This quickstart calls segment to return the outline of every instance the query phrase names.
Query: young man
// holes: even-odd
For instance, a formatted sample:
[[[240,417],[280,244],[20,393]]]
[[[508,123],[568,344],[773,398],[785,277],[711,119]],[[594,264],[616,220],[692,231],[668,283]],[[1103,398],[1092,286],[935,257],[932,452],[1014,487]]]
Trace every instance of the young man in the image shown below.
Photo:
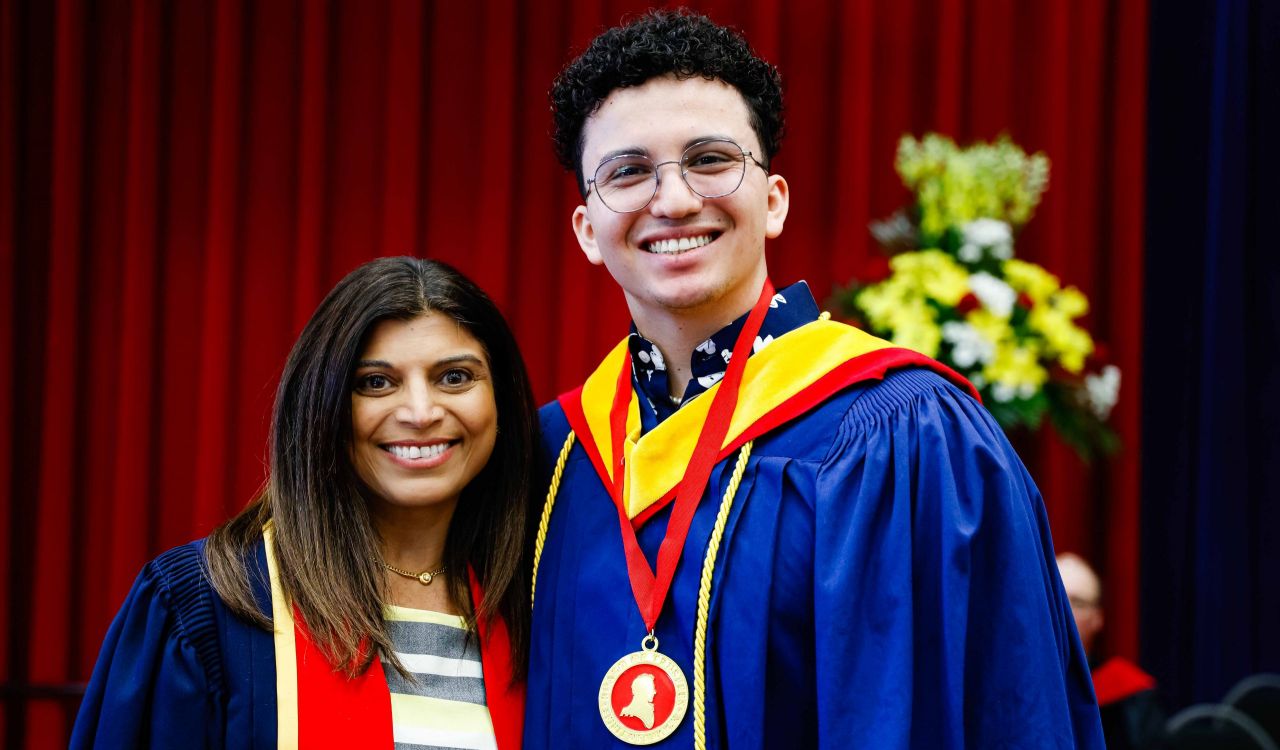
[[[573,213],[573,228],[589,262],[604,264],[624,292],[634,322],[632,331],[582,385],[541,411],[551,486],[536,544],[534,622],[525,734],[528,748],[596,748],[658,743],[669,747],[814,748],[1103,747],[1087,667],[1057,575],[1043,505],[1029,476],[966,382],[930,360],[824,319],[803,282],[775,292],[768,278],[764,244],[782,232],[790,198],[786,181],[768,170],[782,131],[779,75],[734,33],[698,16],[663,11],[606,32],[560,74],[552,90],[558,155],[577,174],[584,201]]]

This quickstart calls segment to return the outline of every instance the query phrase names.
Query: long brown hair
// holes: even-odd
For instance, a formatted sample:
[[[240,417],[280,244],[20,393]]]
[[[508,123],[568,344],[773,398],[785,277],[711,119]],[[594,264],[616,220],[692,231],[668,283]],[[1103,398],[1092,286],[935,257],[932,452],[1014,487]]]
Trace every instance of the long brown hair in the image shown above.
[[[205,546],[212,584],[231,611],[268,629],[272,623],[255,602],[248,576],[266,521],[273,521],[280,584],[285,595],[298,608],[313,638],[333,666],[354,678],[380,653],[401,672],[382,613],[387,594],[384,573],[378,563],[378,538],[367,507],[366,491],[350,462],[352,373],[371,329],[383,319],[408,320],[431,310],[451,317],[481,343],[488,357],[498,414],[498,439],[487,465],[463,491],[447,533],[443,563],[452,571],[474,570],[485,593],[477,612],[473,606],[465,576],[447,577],[450,602],[473,623],[497,615],[507,624],[516,679],[523,679],[527,661],[530,616],[527,529],[532,491],[535,485],[536,410],[526,371],[510,328],[488,296],[453,268],[432,260],[398,257],[374,260],[355,269],[327,295],[308,322],[288,357],[277,392],[270,435],[270,473],[264,489],[242,512],[213,532]]]

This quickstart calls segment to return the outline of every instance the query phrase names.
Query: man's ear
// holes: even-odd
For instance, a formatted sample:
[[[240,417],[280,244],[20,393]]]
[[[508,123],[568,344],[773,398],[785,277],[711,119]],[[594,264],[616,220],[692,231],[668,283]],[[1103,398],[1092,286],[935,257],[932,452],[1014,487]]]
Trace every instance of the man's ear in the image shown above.
[[[604,262],[598,247],[593,226],[585,205],[580,205],[574,209],[571,221],[573,230],[583,253],[592,264],[600,265]]]
[[[785,179],[781,175],[772,174],[768,176],[769,188],[767,197],[766,238],[774,239],[782,233],[789,206],[789,187]]]

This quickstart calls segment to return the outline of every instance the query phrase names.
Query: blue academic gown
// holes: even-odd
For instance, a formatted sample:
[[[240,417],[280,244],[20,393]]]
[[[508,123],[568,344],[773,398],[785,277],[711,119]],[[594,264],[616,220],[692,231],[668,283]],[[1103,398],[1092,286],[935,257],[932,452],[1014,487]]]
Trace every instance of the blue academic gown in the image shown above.
[[[1046,514],[1036,487],[1004,435],[981,405],[933,372],[909,368],[840,392],[805,414],[757,438],[727,524],[715,572],[707,646],[707,746],[723,748],[1100,748],[1104,746],[1087,664],[1056,569]],[[598,689],[613,662],[638,648],[646,632],[631,592],[614,504],[579,442],[568,459],[538,571],[525,730],[527,749],[627,747],[608,732],[598,713]],[[656,633],[662,647],[693,683],[692,640],[701,567],[718,508],[737,453],[717,464],[695,516]],[[561,405],[552,402],[540,411],[548,467],[554,463],[570,427]],[[637,530],[640,543],[652,566],[670,514],[670,505]],[[692,747],[693,705],[676,732],[654,747]]]
[[[278,747],[278,717],[276,646],[273,634],[234,615],[210,587],[205,568],[204,539],[168,551],[145,566],[108,631],[73,730],[71,748],[121,748],[265,750]],[[376,747],[392,733],[390,701],[374,706],[357,691],[337,694],[328,679],[346,684],[345,677],[328,675],[317,682],[313,668],[305,693],[314,704],[337,700],[341,708],[324,715],[333,724],[303,735],[303,748],[316,746],[307,736],[325,736],[332,747]],[[486,698],[499,748],[518,747],[524,688],[511,685],[511,666],[505,626],[499,621],[479,625]],[[248,571],[249,585],[260,612],[271,613],[272,605],[265,547],[259,540]],[[381,668],[363,676],[386,688]],[[472,601],[480,601],[481,594],[473,575]],[[383,728],[362,729],[367,723],[386,720]],[[337,737],[360,737],[356,742],[333,739]],[[385,714],[365,714],[385,708]]]
[[[272,634],[231,614],[203,577],[203,539],[168,551],[145,566],[108,631],[73,730],[70,748],[155,748],[264,750],[277,747],[277,721],[275,653]],[[271,606],[264,548],[260,543],[248,576],[261,612],[270,613]]]

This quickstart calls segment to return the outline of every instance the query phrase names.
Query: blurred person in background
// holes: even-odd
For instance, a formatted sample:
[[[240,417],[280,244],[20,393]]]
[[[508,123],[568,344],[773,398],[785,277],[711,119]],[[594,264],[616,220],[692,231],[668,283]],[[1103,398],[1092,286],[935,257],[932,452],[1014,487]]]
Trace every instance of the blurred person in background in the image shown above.
[[[1155,680],[1136,665],[1118,655],[1100,663],[1096,651],[1098,638],[1105,625],[1101,582],[1092,568],[1079,556],[1073,553],[1063,553],[1057,557],[1058,567],[1082,644],[1088,656],[1108,750],[1138,750],[1155,747],[1163,736],[1165,719],[1155,688]]]

